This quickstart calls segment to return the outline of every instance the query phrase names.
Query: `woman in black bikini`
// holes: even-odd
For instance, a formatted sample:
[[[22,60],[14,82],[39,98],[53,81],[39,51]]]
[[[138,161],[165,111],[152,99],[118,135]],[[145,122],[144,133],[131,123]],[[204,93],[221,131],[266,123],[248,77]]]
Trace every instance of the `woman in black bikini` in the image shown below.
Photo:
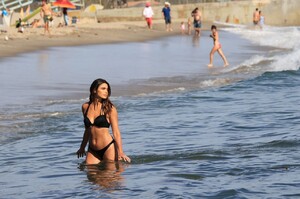
[[[108,82],[102,79],[96,79],[92,84],[90,88],[90,97],[89,102],[83,104],[82,109],[84,120],[85,129],[82,142],[80,148],[77,152],[78,158],[86,155],[86,164],[97,164],[104,160],[111,161],[122,160],[126,162],[131,162],[130,158],[125,155],[122,148],[122,140],[120,131],[118,125],[118,115],[116,107],[112,103],[109,99],[109,97],[111,94],[111,90],[110,86]],[[113,137],[110,135],[109,130],[110,124],[112,128]],[[88,142],[89,144],[88,151],[89,152],[85,153],[85,148]]]

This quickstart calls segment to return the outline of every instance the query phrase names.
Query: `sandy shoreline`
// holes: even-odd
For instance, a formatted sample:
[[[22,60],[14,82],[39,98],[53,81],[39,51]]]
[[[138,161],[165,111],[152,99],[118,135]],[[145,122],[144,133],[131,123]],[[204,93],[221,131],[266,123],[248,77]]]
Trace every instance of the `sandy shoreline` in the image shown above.
[[[153,30],[148,30],[144,21],[98,23],[92,19],[82,19],[75,27],[75,25],[67,27],[58,28],[55,26],[51,28],[51,39],[47,34],[45,37],[43,28],[26,28],[24,33],[18,33],[16,28],[12,27],[5,33],[0,33],[0,57],[11,57],[21,53],[26,53],[50,47],[69,46],[92,45],[112,43],[129,42],[140,42],[178,34],[180,34],[179,24],[181,20],[177,20],[173,22],[173,32],[166,32],[165,29],[163,20],[158,20],[154,21],[154,26]],[[9,40],[4,40],[7,35]],[[208,24],[206,24],[205,28]]]

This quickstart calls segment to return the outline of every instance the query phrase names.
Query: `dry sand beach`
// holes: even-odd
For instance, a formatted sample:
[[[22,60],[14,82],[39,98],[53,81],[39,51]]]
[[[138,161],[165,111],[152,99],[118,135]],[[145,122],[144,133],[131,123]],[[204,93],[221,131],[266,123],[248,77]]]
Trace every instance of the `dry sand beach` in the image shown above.
[[[77,24],[69,27],[56,28],[62,18],[54,17],[54,24],[51,29],[52,37],[44,36],[44,28],[26,28],[24,33],[17,33],[17,28],[11,27],[7,33],[0,33],[0,57],[5,57],[49,47],[58,46],[65,46],[88,45],[108,43],[123,42],[142,41],[171,35],[180,34],[180,30],[179,26],[181,21],[187,22],[187,17],[190,17],[190,12],[195,6],[199,6],[202,10],[204,24],[203,29],[208,29],[214,20],[218,20],[231,23],[235,23],[248,24],[252,19],[252,12],[257,6],[264,10],[267,17],[267,23],[271,25],[295,25],[299,24],[297,12],[296,11],[299,5],[297,0],[292,0],[291,4],[287,5],[285,0],[275,0],[271,3],[267,0],[257,2],[253,0],[248,2],[244,1],[221,3],[209,3],[196,5],[192,4],[182,5],[176,5],[172,6],[172,18],[174,31],[170,33],[165,31],[164,22],[160,14],[161,6],[154,6],[155,14],[153,31],[147,30],[145,21],[140,14],[142,7],[112,10],[103,10],[97,14],[97,20],[94,14],[88,15],[83,11],[79,12],[80,19]],[[14,13],[14,22],[18,17],[18,13]],[[283,19],[280,21],[275,19]]]

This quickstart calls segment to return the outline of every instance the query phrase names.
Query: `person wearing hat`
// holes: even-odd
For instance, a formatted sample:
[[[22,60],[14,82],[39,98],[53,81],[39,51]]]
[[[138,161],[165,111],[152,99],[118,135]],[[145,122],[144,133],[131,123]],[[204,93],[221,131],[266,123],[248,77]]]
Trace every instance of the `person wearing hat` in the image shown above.
[[[165,2],[165,5],[163,9],[162,8],[162,13],[165,20],[166,27],[166,31],[172,31],[171,24],[171,13],[170,4],[169,2]]]
[[[143,16],[144,16],[147,23],[148,28],[151,29],[152,29],[152,18],[154,14],[154,13],[151,7],[150,2],[147,2],[145,5],[145,7],[143,11]]]

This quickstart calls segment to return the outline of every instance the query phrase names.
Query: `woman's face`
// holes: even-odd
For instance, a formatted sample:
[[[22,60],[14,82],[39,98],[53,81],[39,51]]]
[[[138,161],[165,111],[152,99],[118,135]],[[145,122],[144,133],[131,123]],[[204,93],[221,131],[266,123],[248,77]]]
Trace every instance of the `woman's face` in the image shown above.
[[[101,83],[103,84],[100,84],[97,90],[97,94],[100,98],[105,99],[109,98],[108,97],[109,92],[108,91],[108,85],[105,83]]]

